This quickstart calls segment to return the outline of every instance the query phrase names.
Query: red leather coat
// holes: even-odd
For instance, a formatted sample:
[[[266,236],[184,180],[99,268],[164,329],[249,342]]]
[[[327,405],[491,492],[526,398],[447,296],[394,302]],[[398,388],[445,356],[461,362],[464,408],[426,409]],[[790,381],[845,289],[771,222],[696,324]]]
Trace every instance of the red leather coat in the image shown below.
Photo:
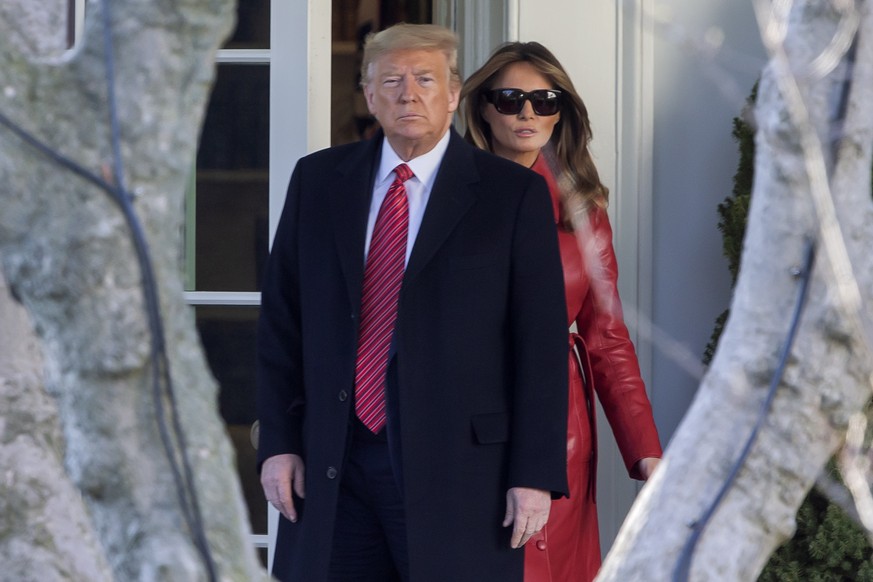
[[[596,392],[611,426],[629,474],[633,478],[640,478],[635,466],[643,457],[661,457],[662,452],[650,405],[640,373],[638,361],[624,322],[617,286],[617,264],[612,242],[612,232],[606,210],[593,206],[587,214],[588,222],[575,233],[559,230],[559,242],[564,272],[568,325],[576,324],[576,332],[569,334],[569,362],[568,477],[571,497],[553,501],[548,524],[544,530],[527,543],[525,553],[525,582],[572,582],[593,580],[601,561],[595,500],[596,462],[597,447],[595,425],[594,396]],[[532,168],[546,178],[552,196],[557,222],[559,190],[544,158],[540,156]]]

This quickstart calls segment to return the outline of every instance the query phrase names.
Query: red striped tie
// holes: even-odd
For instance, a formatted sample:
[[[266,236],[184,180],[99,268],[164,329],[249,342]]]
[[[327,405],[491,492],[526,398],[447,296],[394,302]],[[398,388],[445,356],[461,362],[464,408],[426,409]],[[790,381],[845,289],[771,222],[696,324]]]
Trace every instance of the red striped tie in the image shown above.
[[[407,193],[403,183],[413,175],[408,166],[403,163],[395,168],[396,177],[389,188],[381,207],[374,227],[364,273],[355,383],[356,415],[371,432],[378,433],[386,423],[385,391],[386,373],[390,346],[397,314],[398,298],[404,271],[409,221]]]

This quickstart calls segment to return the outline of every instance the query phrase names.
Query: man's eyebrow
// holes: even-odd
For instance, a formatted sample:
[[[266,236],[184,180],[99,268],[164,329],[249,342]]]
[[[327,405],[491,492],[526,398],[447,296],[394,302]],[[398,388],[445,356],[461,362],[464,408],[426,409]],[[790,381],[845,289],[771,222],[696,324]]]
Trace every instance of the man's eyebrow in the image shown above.
[[[411,72],[412,75],[417,77],[424,75],[434,75],[434,68],[428,67],[429,68],[413,69]],[[380,76],[381,79],[398,76],[402,76],[403,72],[397,69],[394,69],[383,72]]]

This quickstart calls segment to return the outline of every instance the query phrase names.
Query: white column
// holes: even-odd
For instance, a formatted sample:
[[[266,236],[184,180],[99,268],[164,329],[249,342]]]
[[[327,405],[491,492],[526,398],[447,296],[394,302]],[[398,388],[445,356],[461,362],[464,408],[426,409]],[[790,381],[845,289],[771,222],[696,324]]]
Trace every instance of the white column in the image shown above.
[[[290,176],[296,161],[305,154],[330,146],[331,4],[322,0],[307,0],[288,2],[273,2],[271,8],[270,91],[270,122],[269,219],[271,244],[280,217]],[[278,524],[278,512],[268,504],[268,568],[272,568]]]
[[[272,241],[282,208],[289,179],[296,160],[310,152],[330,146],[331,4],[322,0],[307,0],[290,2],[273,2],[271,9],[270,144],[270,240]]]

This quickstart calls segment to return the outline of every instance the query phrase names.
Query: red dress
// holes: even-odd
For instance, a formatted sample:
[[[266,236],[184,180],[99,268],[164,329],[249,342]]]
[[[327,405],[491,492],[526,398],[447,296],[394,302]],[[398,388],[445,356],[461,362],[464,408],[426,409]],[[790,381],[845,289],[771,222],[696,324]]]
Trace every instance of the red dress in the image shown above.
[[[640,373],[638,362],[624,322],[617,287],[617,265],[612,242],[612,233],[606,210],[593,206],[588,213],[588,224],[577,233],[559,230],[559,242],[564,274],[569,325],[576,323],[578,331],[569,335],[569,361],[568,476],[570,497],[553,500],[547,527],[525,545],[525,582],[586,582],[594,579],[601,562],[601,556],[595,500],[596,438],[593,394],[596,392],[611,426],[630,477],[641,478],[635,470],[636,462],[647,457],[660,457],[662,452],[650,405]],[[557,220],[559,192],[553,176],[541,155],[531,168],[546,178],[552,197]]]

